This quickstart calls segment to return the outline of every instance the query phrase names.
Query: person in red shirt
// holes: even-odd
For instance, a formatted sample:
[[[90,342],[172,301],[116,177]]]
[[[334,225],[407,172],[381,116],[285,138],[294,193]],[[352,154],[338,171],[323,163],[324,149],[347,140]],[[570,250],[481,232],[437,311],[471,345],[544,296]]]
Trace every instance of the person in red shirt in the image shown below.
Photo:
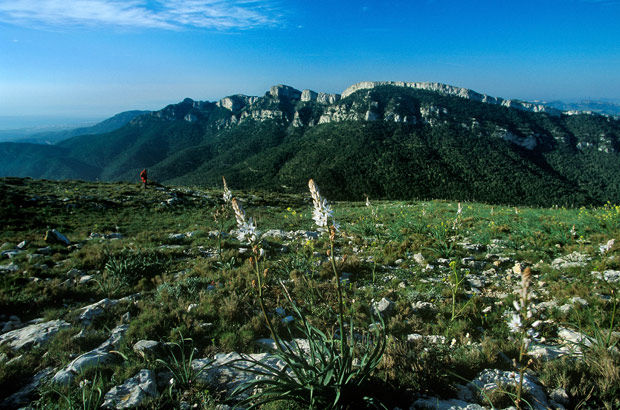
[[[140,177],[142,181],[143,187],[145,190],[147,187],[147,170],[145,167],[140,173]]]

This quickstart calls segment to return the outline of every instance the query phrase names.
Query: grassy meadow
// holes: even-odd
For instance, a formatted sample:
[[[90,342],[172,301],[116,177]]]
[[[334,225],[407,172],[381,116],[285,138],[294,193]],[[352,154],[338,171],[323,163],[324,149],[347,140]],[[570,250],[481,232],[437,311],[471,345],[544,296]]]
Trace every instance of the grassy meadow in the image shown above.
[[[214,408],[221,403],[234,404],[229,393],[217,385],[198,381],[187,361],[229,352],[254,353],[264,351],[257,339],[308,335],[297,326],[307,324],[327,336],[323,347],[334,352],[335,360],[359,358],[381,344],[377,362],[358,374],[355,359],[347,364],[355,389],[324,393],[336,408],[347,408],[348,403],[363,403],[370,408],[408,408],[419,396],[454,398],[459,388],[487,368],[535,374],[546,391],[565,389],[568,409],[620,409],[620,362],[617,305],[620,263],[620,207],[615,205],[580,209],[515,207],[455,201],[386,201],[332,202],[333,218],[340,226],[336,232],[319,232],[314,220],[311,194],[291,195],[231,190],[261,233],[253,245],[239,240],[234,232],[238,227],[233,209],[224,203],[222,190],[151,185],[146,191],[137,184],[2,178],[0,182],[0,221],[1,267],[14,266],[0,271],[0,322],[15,314],[22,323],[39,318],[66,320],[71,326],[60,331],[46,344],[17,352],[5,344],[0,345],[0,400],[9,396],[44,368],[60,369],[76,357],[100,345],[117,325],[125,323],[129,326],[116,353],[117,359],[81,374],[68,388],[43,383],[29,404],[33,408],[96,408],[100,395],[146,368],[159,372],[173,369],[175,383],[141,404],[141,408]],[[519,386],[505,385],[477,399],[484,406],[502,408],[514,405]],[[140,294],[107,307],[86,326],[79,316],[81,308],[106,298],[116,300]],[[169,348],[157,359],[136,353],[132,346],[141,339],[167,342]],[[307,408],[303,401],[285,395],[257,407],[266,409]],[[47,230],[56,229],[72,241],[69,246],[44,240]],[[563,355],[535,355],[539,346],[567,349]],[[565,329],[584,336],[572,345],[560,336]],[[529,288],[523,299],[525,269]],[[515,332],[514,314],[522,319]]]

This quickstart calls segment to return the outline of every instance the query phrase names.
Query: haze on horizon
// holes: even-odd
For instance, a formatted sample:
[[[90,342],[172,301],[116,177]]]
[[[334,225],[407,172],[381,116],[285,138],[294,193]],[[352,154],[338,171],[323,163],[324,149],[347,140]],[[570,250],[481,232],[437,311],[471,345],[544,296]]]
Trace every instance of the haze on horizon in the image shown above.
[[[523,100],[588,99],[620,99],[620,0],[540,0],[536,1],[456,0],[385,1],[211,0],[0,0],[0,129],[4,118],[105,118],[126,110],[155,110],[188,97],[198,100],[216,100],[231,94],[263,95],[271,85],[282,83],[301,89],[338,93],[358,81],[434,81],[467,88],[493,96]]]

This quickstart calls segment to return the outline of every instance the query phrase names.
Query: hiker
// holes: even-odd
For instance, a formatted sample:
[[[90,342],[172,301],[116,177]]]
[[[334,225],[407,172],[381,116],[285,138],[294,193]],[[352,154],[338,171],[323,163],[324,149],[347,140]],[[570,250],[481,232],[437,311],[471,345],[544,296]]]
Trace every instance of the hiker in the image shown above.
[[[145,190],[147,187],[147,170],[145,167],[140,173],[140,177],[142,181],[143,187]]]

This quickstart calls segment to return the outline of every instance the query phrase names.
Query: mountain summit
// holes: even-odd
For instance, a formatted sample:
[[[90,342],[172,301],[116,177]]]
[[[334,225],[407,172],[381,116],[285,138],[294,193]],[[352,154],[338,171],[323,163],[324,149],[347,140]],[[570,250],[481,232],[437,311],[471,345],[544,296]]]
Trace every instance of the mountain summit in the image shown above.
[[[392,82],[361,82],[348,88],[340,95],[297,89],[284,85],[273,86],[262,96],[231,95],[216,102],[186,100],[135,118],[122,128],[106,134],[77,136],[48,147],[25,144],[0,144],[0,175],[58,179],[136,180],[138,171],[147,166],[153,179],[165,183],[200,185],[218,185],[224,174],[232,187],[303,191],[308,178],[314,177],[331,198],[362,199],[364,194],[377,198],[444,198],[502,203],[547,205],[560,204],[577,205],[620,201],[620,121],[614,117],[595,115],[570,115],[547,106],[489,96],[470,90],[438,83]]]

